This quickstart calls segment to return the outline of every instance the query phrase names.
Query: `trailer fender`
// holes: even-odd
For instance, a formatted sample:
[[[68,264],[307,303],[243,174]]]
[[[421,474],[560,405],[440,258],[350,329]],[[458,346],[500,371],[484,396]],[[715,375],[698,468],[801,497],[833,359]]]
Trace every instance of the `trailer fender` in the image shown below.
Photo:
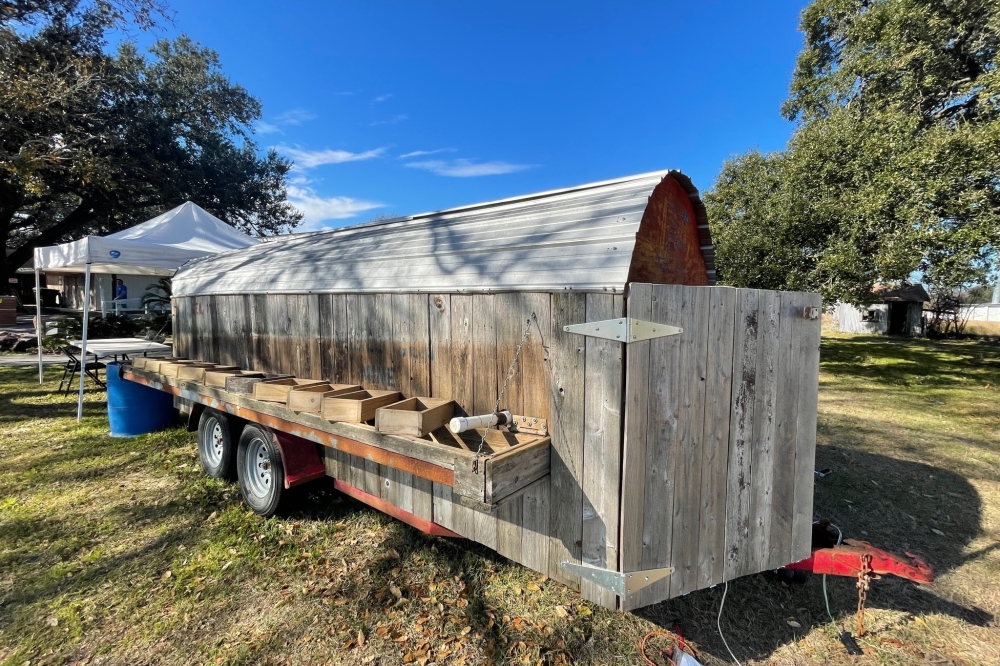
[[[201,416],[205,409],[205,405],[197,402],[191,402],[187,420],[186,428],[188,432],[192,432],[197,431]],[[235,434],[237,440],[242,429],[241,427]]]
[[[275,442],[280,453],[284,472],[284,488],[290,488],[326,476],[326,466],[317,448],[317,444],[308,440],[275,430],[271,430]]]

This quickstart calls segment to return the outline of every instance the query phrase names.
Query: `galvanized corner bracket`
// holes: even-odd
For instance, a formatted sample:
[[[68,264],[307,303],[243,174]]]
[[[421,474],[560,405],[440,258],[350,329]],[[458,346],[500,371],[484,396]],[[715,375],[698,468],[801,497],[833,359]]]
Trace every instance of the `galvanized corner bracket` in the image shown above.
[[[649,585],[670,575],[674,572],[675,568],[671,567],[624,573],[578,563],[563,561],[560,566],[585,579],[624,598],[633,593]]]
[[[567,332],[629,343],[680,334],[684,330],[678,327],[632,318],[621,318],[563,326],[563,330]]]

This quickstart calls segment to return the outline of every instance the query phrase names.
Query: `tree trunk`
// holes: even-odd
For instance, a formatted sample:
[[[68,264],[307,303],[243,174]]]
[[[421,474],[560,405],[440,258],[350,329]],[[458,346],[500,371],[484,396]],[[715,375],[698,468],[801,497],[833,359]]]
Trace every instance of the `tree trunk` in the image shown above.
[[[7,279],[14,276],[16,270],[19,266],[15,265],[11,269],[7,251],[12,223],[15,215],[22,204],[25,196],[19,189],[10,187],[8,183],[0,181],[0,245],[4,250],[0,257],[0,277],[3,281],[4,288],[8,284]]]

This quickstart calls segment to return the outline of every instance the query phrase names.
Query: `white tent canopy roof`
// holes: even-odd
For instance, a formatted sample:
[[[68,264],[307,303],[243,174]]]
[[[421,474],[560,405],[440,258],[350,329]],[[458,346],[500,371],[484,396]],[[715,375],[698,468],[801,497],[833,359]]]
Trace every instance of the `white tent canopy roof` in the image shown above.
[[[192,259],[230,250],[240,249],[256,244],[257,240],[236,230],[192,202],[187,202],[148,221],[106,237],[90,236],[65,244],[35,249],[35,268],[42,271],[85,272],[88,262],[92,273],[117,273],[143,275],[172,275],[183,264]]]

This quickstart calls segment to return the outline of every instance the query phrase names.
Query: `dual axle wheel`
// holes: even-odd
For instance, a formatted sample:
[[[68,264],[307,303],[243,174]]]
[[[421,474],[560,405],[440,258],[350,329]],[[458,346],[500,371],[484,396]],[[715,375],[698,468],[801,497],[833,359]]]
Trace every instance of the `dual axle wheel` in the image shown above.
[[[280,505],[285,485],[285,476],[280,454],[271,432],[267,428],[248,422],[241,430],[233,427],[240,422],[214,409],[205,409],[200,418],[198,428],[198,449],[200,462],[205,473],[214,478],[229,480],[237,478],[243,499],[255,513],[266,517],[274,514]]]

